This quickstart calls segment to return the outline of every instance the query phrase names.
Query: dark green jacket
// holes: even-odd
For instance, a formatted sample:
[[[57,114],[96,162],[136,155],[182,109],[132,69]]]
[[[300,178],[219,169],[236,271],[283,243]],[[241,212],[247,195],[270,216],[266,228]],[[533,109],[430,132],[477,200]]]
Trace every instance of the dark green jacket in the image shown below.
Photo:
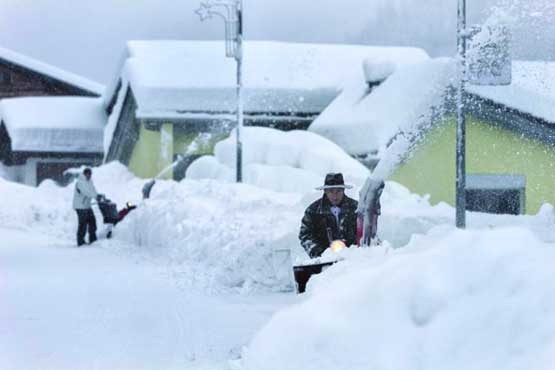
[[[314,202],[306,209],[301,225],[299,236],[301,244],[311,258],[320,256],[330,245],[331,241],[336,240],[342,240],[349,246],[356,243],[356,234],[357,216],[356,211],[358,203],[357,201],[345,195],[340,205],[341,211],[339,218],[339,224],[338,226],[335,217],[331,212],[331,204],[325,195],[322,198]]]

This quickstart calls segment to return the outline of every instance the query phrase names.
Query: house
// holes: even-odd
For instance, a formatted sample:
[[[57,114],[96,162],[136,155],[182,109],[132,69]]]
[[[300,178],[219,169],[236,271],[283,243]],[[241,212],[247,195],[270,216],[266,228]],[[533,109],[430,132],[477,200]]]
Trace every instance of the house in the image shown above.
[[[36,60],[4,48],[0,48],[0,99],[10,97],[39,96],[84,96],[97,97],[103,94],[104,86],[72,73]]]
[[[78,97],[27,97],[3,99],[0,102],[0,157],[5,167],[4,169],[12,180],[34,186],[39,185],[41,181],[48,178],[63,184],[68,180],[63,174],[66,169],[83,165],[98,165],[102,163],[103,155],[103,134],[107,119],[102,98]]]
[[[105,106],[111,112],[106,132],[106,161],[119,160],[140,177],[152,177],[172,163],[177,155],[184,155],[191,160],[212,150],[214,143],[229,133],[236,124],[235,116],[237,101],[235,60],[225,57],[223,41],[133,41],[128,44],[120,75],[106,95]],[[364,59],[374,57],[398,63],[418,62],[429,58],[423,50],[414,48],[392,48],[364,46],[303,44],[261,41],[246,41],[244,45],[244,67],[243,100],[245,125],[267,126],[285,130],[306,128],[341,91],[346,82],[361,79],[363,74],[362,63]],[[178,179],[184,175],[184,167],[168,175]]]
[[[31,185],[38,185],[43,179],[50,178],[63,184],[65,169],[75,166],[99,164],[102,160],[103,129],[108,119],[100,97],[104,91],[104,86],[74,74],[0,47],[0,163],[10,179]]]
[[[454,63],[448,60],[434,60],[398,69],[370,94],[330,104],[331,116],[340,111],[345,113],[341,123],[330,121],[325,110],[309,129],[335,140],[353,155],[367,155],[374,159],[375,171],[408,187],[412,192],[428,196],[432,204],[443,202],[455,205],[455,136],[456,122],[453,99]],[[481,86],[467,85],[465,98],[467,102],[466,159],[467,185],[467,209],[499,213],[536,213],[544,202],[555,204],[555,85],[555,63],[545,62],[512,61],[512,83],[505,86]]]

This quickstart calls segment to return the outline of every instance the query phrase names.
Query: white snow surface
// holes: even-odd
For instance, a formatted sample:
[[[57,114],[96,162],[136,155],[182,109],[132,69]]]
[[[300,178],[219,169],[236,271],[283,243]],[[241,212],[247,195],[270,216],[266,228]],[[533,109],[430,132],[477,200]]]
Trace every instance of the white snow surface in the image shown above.
[[[347,81],[364,79],[362,64],[365,59],[377,59],[385,62],[407,63],[425,60],[429,57],[423,50],[416,48],[384,47],[332,44],[310,44],[264,41],[245,41],[244,46],[244,64],[243,68],[244,104],[245,111],[264,112],[320,112],[338,93]],[[236,64],[233,59],[225,57],[224,43],[217,41],[133,41],[128,43],[129,56],[124,73],[129,80],[138,103],[138,115],[161,115],[175,111],[226,112],[234,111],[236,106]]]
[[[103,143],[104,127],[108,118],[104,110],[101,98],[71,97],[26,97],[2,99],[0,103],[0,114],[11,140],[11,147],[13,151],[76,152],[86,152],[99,153],[103,152]]]
[[[366,82],[382,82],[386,80],[390,75],[394,73],[396,68],[396,64],[391,62],[383,62],[375,61],[370,59],[366,59],[363,63],[364,74]]]
[[[355,81],[348,87],[322,112],[310,126],[309,130],[332,140],[351,154],[360,155],[378,151],[383,152],[388,144],[395,135],[401,131],[408,130],[431,119],[435,107],[439,108],[442,104],[446,91],[454,76],[455,67],[453,61],[447,58],[441,58],[408,65],[400,66],[384,82],[369,93],[364,80]]]
[[[322,194],[312,189],[321,183],[328,164],[317,147],[300,157],[295,141],[313,142],[311,136],[275,138],[276,144],[293,143],[277,150],[262,139],[273,134],[254,130],[253,152],[245,156],[266,170],[259,172],[258,186],[212,179],[158,180],[148,201],[139,199],[143,182],[116,161],[92,170],[96,188],[121,206],[128,200],[140,206],[114,229],[114,239],[75,249],[76,216],[71,207],[73,186],[59,187],[49,180],[34,188],[0,179],[2,202],[0,209],[0,300],[7,303],[0,306],[0,368],[9,370],[96,368],[142,369],[365,369],[369,368],[398,369],[549,369],[553,355],[555,301],[552,296],[555,231],[554,207],[545,204],[536,216],[468,214],[468,231],[454,230],[454,209],[446,204],[431,206],[426,198],[415,195],[399,184],[386,182],[378,231],[384,246],[370,249],[348,249],[339,256],[344,259],[310,281],[307,294],[299,296],[284,291],[292,286],[287,279],[291,264],[276,257],[276,251],[290,248],[295,262],[306,257],[297,240],[300,220],[306,207]],[[308,172],[315,182],[278,192],[260,187],[275,182],[303,183]],[[356,166],[344,169],[348,179],[360,176]],[[343,153],[327,157],[330,162],[342,164]],[[216,150],[225,153],[232,140]],[[357,198],[357,188],[347,194]],[[320,142],[322,150],[333,147]]]
[[[56,80],[63,82],[99,95],[102,95],[105,89],[103,85],[89,79],[37,60],[13,51],[5,48],[0,48],[0,58],[12,63],[39,73],[50,77]]]
[[[343,149],[327,139],[308,131],[297,130],[285,132],[276,129],[259,127],[244,127],[241,132],[241,138],[243,146],[244,181],[250,184],[283,192],[304,193],[322,185],[326,174],[332,172],[342,172],[347,183],[361,186],[370,172],[360,163],[345,153]],[[230,137],[217,143],[214,150],[214,156],[204,156],[193,162],[187,170],[186,177],[192,179],[215,179],[227,181],[235,181],[236,152],[236,137],[234,131]]]
[[[432,230],[425,236],[413,237],[406,247],[395,251],[387,247],[350,251],[345,256],[346,260],[333,266],[309,282],[309,293],[305,300],[276,314],[265,328],[258,333],[244,355],[244,370],[289,369],[383,369],[390,370],[509,369],[522,370],[551,368],[555,349],[555,298],[547,290],[553,283],[552,267],[555,262],[555,246],[538,239],[537,235],[521,227],[461,231],[445,225]]]
[[[551,123],[555,123],[555,62],[539,61],[513,61],[512,66],[512,81],[510,85],[502,86],[485,86],[467,85],[467,91],[517,110],[543,119]]]

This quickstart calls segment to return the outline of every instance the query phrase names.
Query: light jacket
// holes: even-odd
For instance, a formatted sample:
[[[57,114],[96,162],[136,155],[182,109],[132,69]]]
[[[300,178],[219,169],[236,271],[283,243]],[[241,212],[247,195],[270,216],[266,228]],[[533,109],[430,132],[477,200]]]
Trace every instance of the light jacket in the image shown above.
[[[92,180],[87,180],[84,174],[80,174],[76,183],[75,186],[73,202],[73,207],[75,210],[82,209],[91,209],[91,200],[97,198],[97,192],[95,188],[94,184]]]

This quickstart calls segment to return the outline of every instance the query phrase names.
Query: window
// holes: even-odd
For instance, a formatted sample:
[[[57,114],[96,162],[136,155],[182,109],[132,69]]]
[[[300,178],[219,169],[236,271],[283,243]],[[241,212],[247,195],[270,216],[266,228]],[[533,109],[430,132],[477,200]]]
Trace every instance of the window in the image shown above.
[[[466,209],[470,211],[503,214],[525,214],[525,197],[526,179],[524,175],[494,174],[471,174],[467,176],[466,193]]]

